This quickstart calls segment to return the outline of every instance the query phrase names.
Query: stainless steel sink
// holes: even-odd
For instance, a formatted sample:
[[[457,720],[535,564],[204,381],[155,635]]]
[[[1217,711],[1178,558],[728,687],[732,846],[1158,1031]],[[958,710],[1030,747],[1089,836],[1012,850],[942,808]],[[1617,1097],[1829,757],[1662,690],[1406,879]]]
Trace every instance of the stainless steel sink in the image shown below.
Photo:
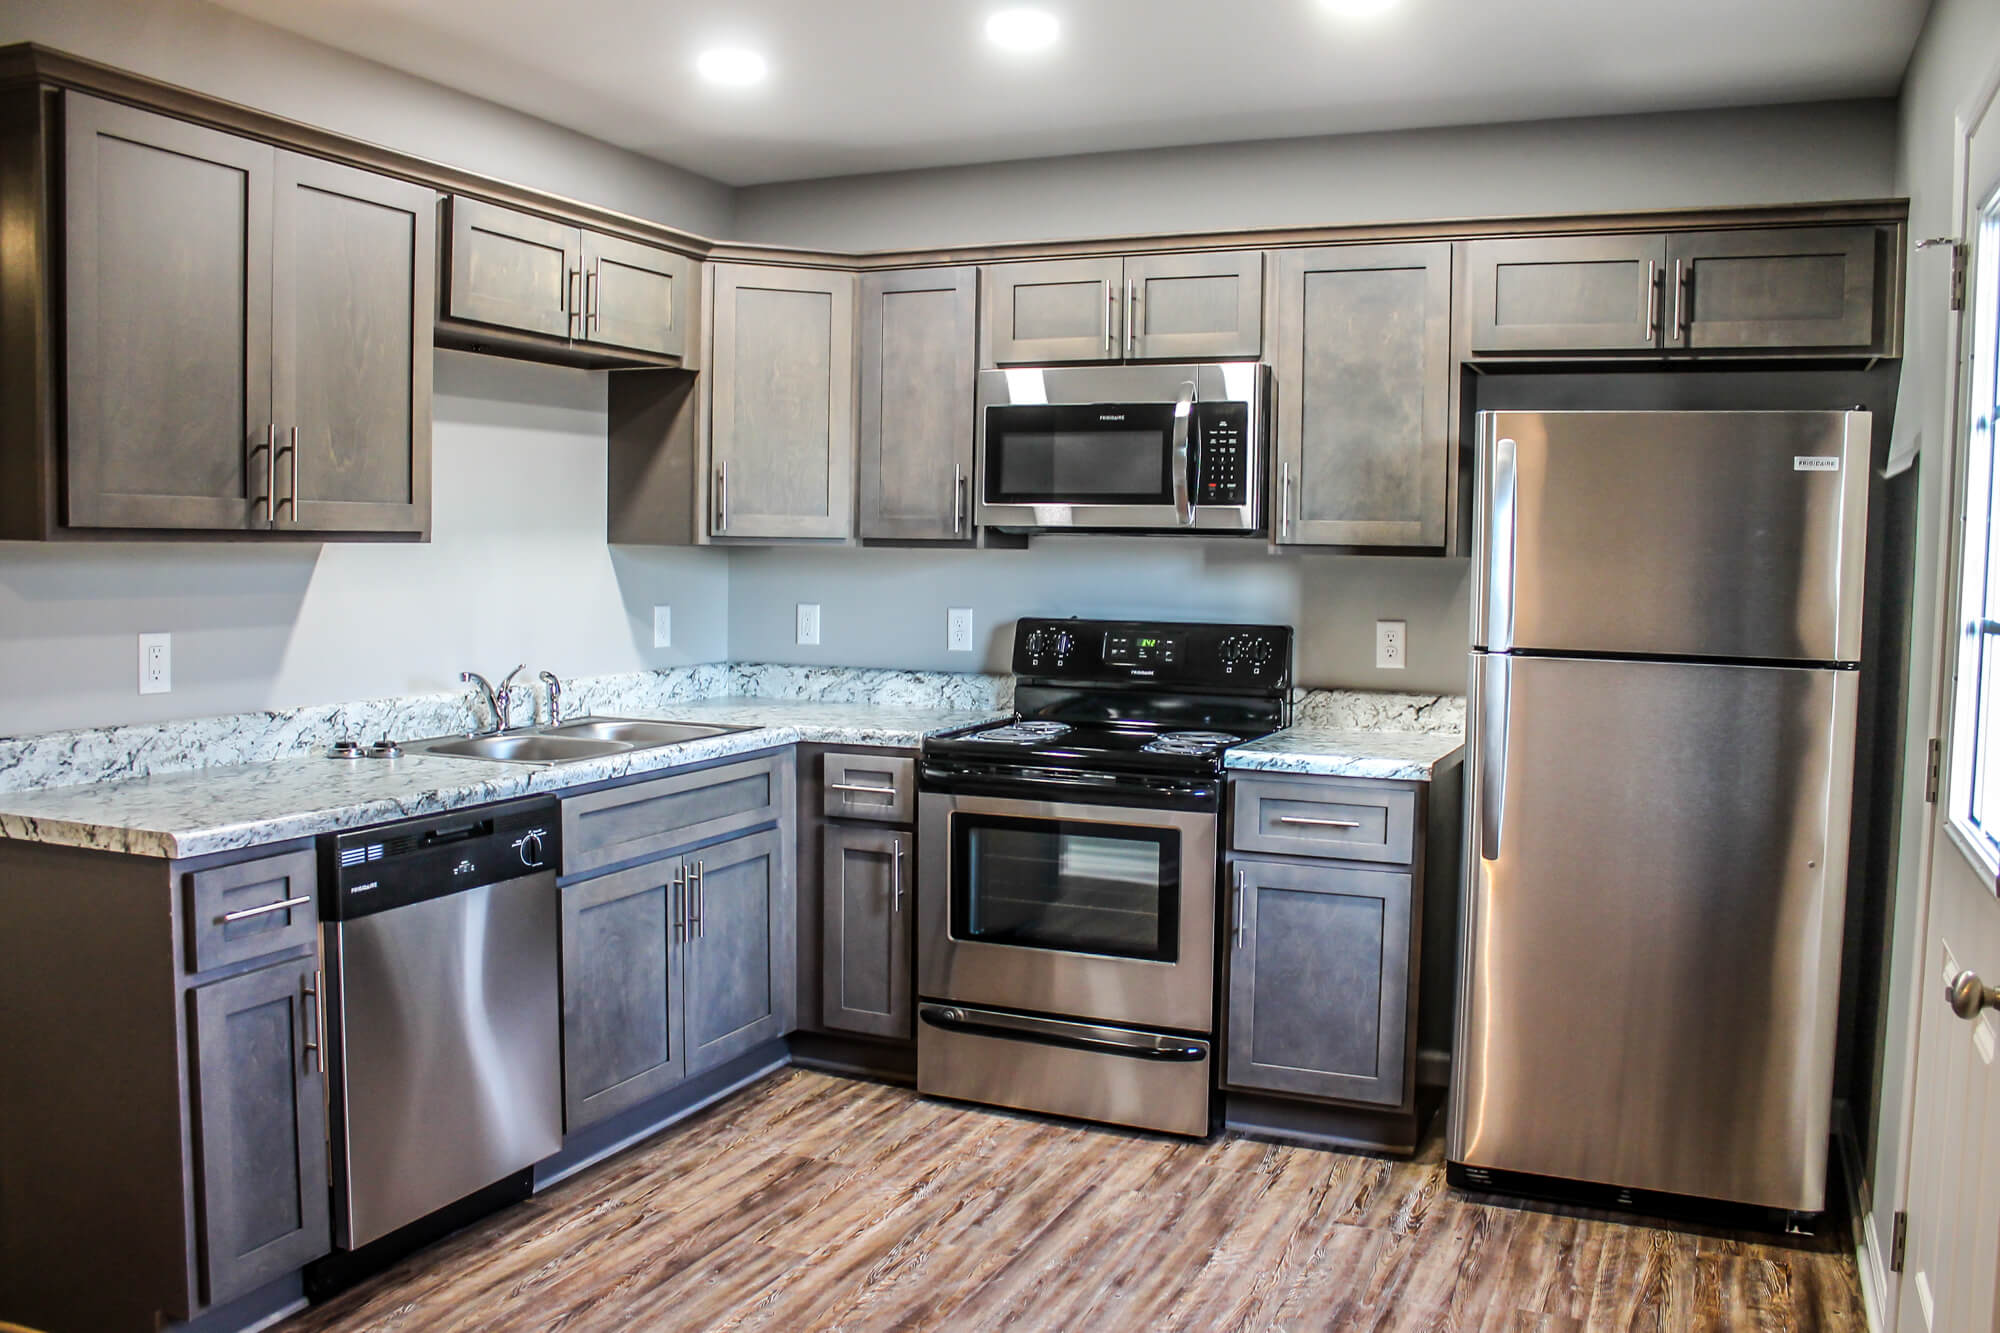
[[[590,718],[554,726],[538,726],[497,735],[444,737],[411,742],[405,747],[409,753],[529,765],[552,766],[670,745],[751,729],[739,726],[616,718]]]
[[[677,743],[740,731],[746,728],[719,725],[612,718],[582,720],[540,729],[542,733],[552,737],[574,737],[621,742],[640,748]]]
[[[627,751],[635,747],[620,742],[523,733],[517,734],[471,737],[418,743],[409,748],[433,755],[515,763],[548,765],[584,760]]]

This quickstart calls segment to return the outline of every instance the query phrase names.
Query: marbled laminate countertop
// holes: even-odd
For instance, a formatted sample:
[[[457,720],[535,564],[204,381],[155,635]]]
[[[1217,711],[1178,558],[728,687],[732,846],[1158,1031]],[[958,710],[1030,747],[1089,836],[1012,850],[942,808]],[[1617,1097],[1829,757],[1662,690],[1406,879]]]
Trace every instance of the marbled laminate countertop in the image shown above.
[[[1427,781],[1462,752],[1463,736],[1454,732],[1401,731],[1342,728],[1303,723],[1226,751],[1224,763],[1230,771],[1271,772],[1410,781]]]

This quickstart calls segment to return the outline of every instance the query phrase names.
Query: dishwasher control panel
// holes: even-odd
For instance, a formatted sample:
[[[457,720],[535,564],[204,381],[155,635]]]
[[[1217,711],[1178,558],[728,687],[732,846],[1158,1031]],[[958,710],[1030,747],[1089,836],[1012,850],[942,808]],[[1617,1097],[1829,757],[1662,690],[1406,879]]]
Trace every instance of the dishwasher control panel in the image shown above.
[[[323,920],[346,920],[531,875],[555,873],[561,861],[560,803],[552,798],[532,798],[327,835],[319,841]]]

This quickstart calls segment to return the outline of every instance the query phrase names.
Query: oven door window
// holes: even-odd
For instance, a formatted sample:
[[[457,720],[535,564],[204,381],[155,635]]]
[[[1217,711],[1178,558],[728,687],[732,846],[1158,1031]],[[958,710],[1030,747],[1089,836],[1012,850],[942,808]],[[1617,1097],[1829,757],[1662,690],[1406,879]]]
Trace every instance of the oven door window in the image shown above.
[[[1178,961],[1181,838],[1177,830],[1067,820],[956,814],[951,820],[951,935],[961,940],[1065,952],[1169,962]]]
[[[1046,504],[1169,505],[1173,502],[1172,457],[1173,403],[1127,405],[996,405],[988,408],[986,498],[990,504]]]

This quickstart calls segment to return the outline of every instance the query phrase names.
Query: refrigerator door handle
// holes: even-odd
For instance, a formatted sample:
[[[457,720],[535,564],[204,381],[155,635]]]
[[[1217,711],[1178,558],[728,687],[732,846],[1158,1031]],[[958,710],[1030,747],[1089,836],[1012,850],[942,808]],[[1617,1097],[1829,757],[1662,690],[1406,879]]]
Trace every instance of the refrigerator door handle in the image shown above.
[[[1517,443],[1511,437],[1500,437],[1493,442],[1488,547],[1486,562],[1486,623],[1482,626],[1484,646],[1499,652],[1513,647],[1515,562],[1517,515]]]
[[[1479,750],[1475,788],[1480,818],[1480,855],[1486,861],[1497,861],[1501,855],[1508,743],[1511,660],[1504,656],[1484,656],[1479,659]]]

